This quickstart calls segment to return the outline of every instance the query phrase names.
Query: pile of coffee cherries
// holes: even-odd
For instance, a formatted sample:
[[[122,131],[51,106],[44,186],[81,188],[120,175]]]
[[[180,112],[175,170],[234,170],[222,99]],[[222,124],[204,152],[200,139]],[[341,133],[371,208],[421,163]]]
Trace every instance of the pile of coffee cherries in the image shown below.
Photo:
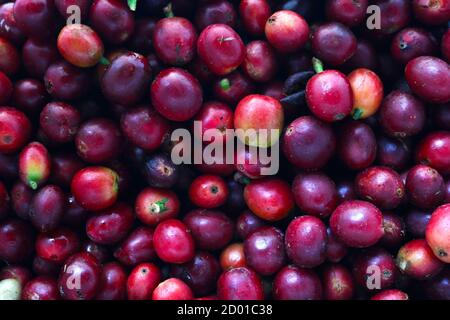
[[[286,299],[363,300],[450,299],[450,43],[450,1],[444,0],[99,0],[0,0],[0,299],[52,300],[57,299],[111,300],[212,299]],[[269,130],[274,134],[237,137],[255,150],[267,151],[280,168],[274,175],[262,174],[270,166],[245,148],[231,161],[177,163],[173,151],[183,149],[183,158],[206,152],[212,143],[230,142],[229,130]],[[197,142],[172,138],[180,128],[197,138],[214,128],[217,136]],[[191,144],[198,149],[186,154]]]

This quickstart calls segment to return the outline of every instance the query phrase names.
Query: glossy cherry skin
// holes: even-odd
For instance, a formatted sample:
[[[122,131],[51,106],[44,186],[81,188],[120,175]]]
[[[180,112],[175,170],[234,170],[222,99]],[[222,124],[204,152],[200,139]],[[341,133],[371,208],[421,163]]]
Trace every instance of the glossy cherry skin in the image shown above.
[[[251,211],[261,218],[268,221],[277,221],[285,218],[294,207],[294,199],[289,185],[284,181],[274,178],[268,178],[264,179],[256,180],[250,182],[244,189],[244,198],[247,205]]]
[[[355,1],[351,0],[328,0],[326,3],[326,14],[329,20],[339,22],[351,27],[357,26],[363,22],[366,15],[366,11],[368,6],[368,0],[359,0]]]
[[[350,247],[362,248],[371,246],[380,240],[383,235],[383,220],[381,211],[371,203],[359,200],[351,200],[345,202],[338,206],[331,216],[330,221],[330,226],[333,233],[335,235],[345,244]]]
[[[9,263],[17,263],[22,262],[28,259],[33,250],[33,230],[28,224],[18,219],[10,219],[3,222],[0,226],[0,258]]]
[[[34,195],[34,191],[25,184],[18,180],[12,187],[11,192],[11,207],[17,216],[24,220],[29,220],[29,213],[31,205],[32,200]]]
[[[231,220],[223,212],[211,210],[197,209],[190,212],[185,216],[183,221],[186,225],[192,235],[197,247],[203,250],[217,250],[222,248],[228,244],[232,239],[234,228]]]
[[[406,229],[405,224],[402,218],[395,214],[387,212],[383,212],[383,224],[384,234],[379,243],[388,248],[396,248],[400,246],[404,242],[406,235]]]
[[[338,195],[335,183],[326,175],[318,173],[309,173],[296,175],[292,185],[292,190],[296,204],[304,213],[320,217],[325,217],[331,214],[338,204]]]
[[[345,75],[335,70],[327,70],[312,77],[308,82],[306,88],[306,101],[311,111],[315,116],[324,121],[329,122],[337,121],[341,120],[350,114],[353,108],[353,95],[351,86]]]
[[[78,155],[85,161],[93,163],[99,163],[114,159],[121,152],[122,137],[119,129],[113,121],[105,118],[95,118],[82,124],[76,134],[75,141]]]
[[[236,12],[233,6],[229,1],[223,0],[214,0],[203,3],[197,8],[194,21],[196,26],[198,30],[202,30],[208,26],[214,24],[224,24],[228,25],[233,28],[235,26],[237,18]]]
[[[283,238],[283,233],[278,229],[274,227],[261,227],[255,231],[244,240],[244,253],[247,266],[251,268],[261,275],[267,276],[276,273],[285,264],[285,248]]]
[[[90,300],[94,299],[100,287],[101,279],[101,266],[95,257],[88,253],[83,252],[72,255],[66,262],[59,276],[58,284],[60,293],[63,299],[68,300]]]
[[[339,133],[339,139],[338,137],[339,144],[337,150],[340,158],[349,169],[356,170],[360,170],[368,167],[375,161],[377,148],[376,139],[374,132],[368,125],[358,121],[351,121],[344,124]]]
[[[34,196],[31,205],[29,216],[32,223],[39,231],[44,232],[54,230],[60,223],[66,207],[66,197],[61,188],[55,185],[47,185],[40,189]]]
[[[268,18],[265,27],[265,35],[270,44],[278,51],[284,53],[291,53],[297,51],[303,47],[308,40],[309,34],[309,26],[302,16],[291,10],[282,10],[274,13]]]
[[[405,195],[405,187],[398,173],[388,167],[374,166],[376,167],[371,167],[358,174],[355,180],[356,191],[361,198],[371,202],[381,209],[394,209],[401,203]]]
[[[89,90],[91,82],[91,79],[88,71],[74,66],[65,61],[59,61],[51,64],[46,70],[44,78],[46,89],[49,94],[56,99],[61,100],[70,100],[79,98],[86,94]]]
[[[290,265],[288,265],[278,272],[278,273],[274,279],[273,286],[273,297],[277,300],[321,300],[323,290],[321,280],[313,270],[300,268]]]
[[[43,109],[40,115],[40,127],[46,136],[51,140],[58,143],[66,143],[73,140],[80,124],[80,114],[78,110],[71,105],[61,102],[49,102]]]
[[[169,130],[169,123],[151,108],[142,106],[131,110],[122,115],[121,122],[121,129],[127,139],[135,145],[145,150],[150,151],[156,150],[162,143]]]
[[[394,259],[390,253],[384,249],[376,247],[360,252],[354,259],[353,266],[353,274],[356,281],[359,285],[367,290],[375,290],[370,286],[374,284],[369,280],[369,276],[371,276],[377,267],[380,272],[381,279],[380,277],[379,287],[374,289],[385,289],[391,287],[394,283],[395,280],[398,275],[398,271]]]
[[[380,109],[379,117],[379,121],[385,133],[391,136],[404,138],[418,134],[424,128],[426,119],[425,111],[425,107],[422,102],[410,94],[400,91],[393,91],[385,98]]]
[[[402,246],[398,252],[396,260],[396,264],[401,271],[410,277],[421,280],[433,277],[441,271],[445,264],[435,256],[432,250],[424,239],[417,239],[409,242]]]
[[[24,0],[15,1],[14,10],[14,17],[19,28],[30,38],[47,39],[52,35],[55,28],[55,9],[54,2],[50,0],[36,0],[32,1]]]
[[[150,187],[141,191],[136,199],[135,208],[136,214],[139,220],[148,225],[153,226],[164,220],[175,218],[178,214],[180,207],[180,202],[176,193],[168,189],[150,188]]]
[[[417,148],[416,161],[423,164],[428,165],[438,170],[441,174],[446,175],[450,173],[450,133],[447,131],[439,131],[428,134],[419,144]]]
[[[154,232],[153,229],[146,227],[138,227],[119,245],[114,253],[114,257],[118,260],[123,264],[127,266],[135,266],[136,264],[148,261],[152,261],[156,256],[153,241],[153,236]]]
[[[77,252],[80,246],[80,242],[77,234],[71,230],[66,228],[59,228],[47,233],[43,233],[39,234],[36,240],[36,252],[38,256],[49,261],[56,262],[54,263],[62,264],[68,257]]]
[[[161,61],[169,65],[180,66],[187,64],[194,58],[196,49],[197,35],[194,27],[190,21],[184,18],[175,17],[158,20],[153,33],[153,45],[155,52]]]
[[[436,52],[437,46],[436,39],[432,35],[432,34],[422,29],[416,28],[405,28],[396,35],[392,41],[391,46],[391,53],[394,58],[401,63],[406,64],[411,60],[420,56],[427,56],[432,55]]]
[[[262,300],[264,296],[263,286],[260,277],[253,271],[245,267],[241,267],[239,268],[230,269],[222,273],[217,283],[217,292],[219,299],[226,300]]]
[[[446,23],[449,19],[450,11],[450,3],[445,0],[435,1],[435,2],[428,0],[412,0],[412,6],[415,17],[420,21],[428,25],[437,25]]]
[[[288,256],[297,266],[301,267],[310,268],[315,267],[323,263],[326,258],[327,232],[325,224],[318,218],[311,216],[302,216],[293,220],[288,226],[286,230],[285,240],[286,252]]]
[[[210,71],[218,75],[225,75],[230,73],[240,66],[245,57],[245,48],[241,38],[232,28],[224,24],[214,24],[205,28],[201,33],[198,39],[197,46],[198,54]]]
[[[86,224],[86,233],[91,240],[99,244],[110,245],[118,242],[128,233],[131,228],[134,221],[134,214],[131,208],[125,204],[121,203],[117,203],[116,205],[101,212],[97,213],[88,220]]]
[[[81,252],[85,252],[90,254],[96,258],[100,263],[104,263],[111,259],[111,253],[108,247],[100,245],[90,240],[86,240],[82,245]]]
[[[371,297],[371,300],[409,300],[409,299],[408,295],[404,292],[396,289],[388,289],[390,290],[385,290]]]
[[[56,280],[50,277],[44,276],[39,276],[31,280],[26,283],[22,290],[22,294],[21,298],[24,300],[59,300],[60,296],[58,290],[58,286]]]
[[[412,91],[418,96],[428,102],[433,103],[445,103],[450,101],[450,89],[446,86],[441,86],[440,84],[450,82],[450,68],[449,64],[439,58],[428,56],[422,56],[409,61],[405,69],[405,77]]]
[[[284,121],[283,107],[278,101],[273,98],[266,96],[256,94],[250,95],[241,100],[237,106],[234,115],[234,127],[241,130],[236,132],[239,139],[244,143],[251,146],[256,146],[266,148],[271,146],[278,141],[279,135],[280,137]],[[251,135],[251,130],[256,130],[256,135]],[[259,130],[265,130],[260,132]]]
[[[22,112],[10,107],[1,107],[0,110],[0,152],[5,153],[13,153],[17,151],[25,145],[28,140],[30,136],[31,130],[31,124],[29,120],[26,115]]]
[[[193,131],[196,139],[203,139],[207,133],[209,129],[215,130],[219,130],[219,132],[215,131],[216,134],[220,132],[221,136],[217,142],[221,141],[225,142],[227,140],[226,129],[233,129],[233,110],[227,105],[223,103],[213,101],[205,103],[200,111],[195,118],[194,121],[201,121],[201,127],[194,125]],[[218,138],[215,134],[210,140],[211,142],[216,140]]]
[[[22,48],[22,58],[25,69],[29,75],[38,78],[42,78],[45,74],[48,67],[53,63],[57,61],[59,57],[59,53],[57,48],[54,44],[47,41],[29,38],[24,44]]]
[[[271,14],[271,9],[269,3],[265,0],[244,0],[240,1],[239,8],[239,14],[242,20],[245,30],[250,34],[255,36],[259,36],[264,34],[265,30],[265,25]]]
[[[355,288],[353,277],[351,273],[344,265],[338,264],[330,264],[325,267],[322,273],[323,285],[323,295],[326,300],[350,300],[354,296]]]
[[[162,222],[156,227],[154,235],[154,247],[157,254],[160,259],[166,262],[178,264],[184,263],[191,260],[194,256],[195,252],[194,253],[195,247],[194,240],[190,231],[184,223],[179,220],[174,219],[170,219]]]
[[[320,59],[326,63],[334,66],[341,65],[351,58],[355,53],[357,46],[356,39],[351,30],[342,24],[334,22],[330,22],[319,26],[311,33],[311,42],[313,53]]]
[[[428,224],[426,228],[426,239],[428,244],[433,251],[436,257],[437,257],[442,261],[449,264],[450,258],[449,254],[450,252],[450,242],[448,226],[450,222],[450,204],[446,204],[439,207],[434,211]]]
[[[137,103],[143,98],[150,83],[151,77],[151,68],[144,56],[133,52],[126,52],[119,55],[112,60],[101,78],[100,82],[102,91],[106,98],[111,102],[125,106],[132,106]]]
[[[365,119],[375,114],[378,110],[381,104],[384,95],[383,84],[381,80],[376,73],[368,69],[361,68],[353,71],[347,76],[353,93],[353,106],[352,115],[354,119]]]
[[[8,103],[13,93],[13,85],[11,81],[8,77],[7,75],[0,71],[0,103],[3,105]]]
[[[170,274],[175,277],[185,282],[192,290],[196,296],[203,296],[213,293],[215,288],[217,280],[221,272],[219,263],[212,254],[205,252],[197,252],[192,261],[186,263],[181,265],[174,265],[171,267]]]
[[[118,263],[114,262],[111,262],[106,264],[102,267],[102,271],[100,281],[99,289],[95,299],[98,300],[123,300],[126,296],[126,292],[127,274],[124,268]]]
[[[439,205],[443,202],[445,195],[445,186],[443,178],[436,170],[428,166],[422,165],[416,165],[409,170],[406,180],[406,189],[408,193],[408,200],[413,204],[423,209],[432,209]]]
[[[247,44],[246,49],[246,56],[243,62],[242,67],[244,72],[253,80],[259,82],[266,82],[272,79],[277,71],[277,61],[275,53],[268,43],[264,41],[257,40],[251,42]]]
[[[128,8],[126,3],[118,0],[95,0],[90,8],[89,14],[89,18],[91,25],[100,35],[104,39],[108,42],[115,45],[121,44],[128,40],[134,30],[135,23],[132,11]]]
[[[185,121],[190,119],[200,110],[203,101],[202,94],[202,90],[198,80],[186,71],[176,68],[170,68],[161,72],[152,83],[150,92],[153,106],[164,117],[173,121]]]
[[[13,103],[16,107],[24,112],[33,116],[41,112],[47,101],[48,96],[43,82],[38,80],[33,79],[24,79],[20,80],[15,83],[12,98]]]
[[[331,126],[311,116],[303,116],[295,120],[286,128],[282,142],[282,149],[284,154],[290,163],[301,169],[310,170],[318,169],[325,166],[334,153],[336,146],[336,139]]]
[[[88,167],[77,172],[74,177],[71,184],[71,190],[77,202],[84,208],[91,211],[96,211],[105,209],[116,202],[118,190],[118,176],[116,172],[106,167]],[[86,194],[85,190],[90,190],[90,192]]]
[[[88,26],[81,24],[72,24],[64,27],[60,32],[58,36],[57,44],[59,51],[64,58],[65,59],[76,66],[81,67],[91,67],[97,64],[103,55],[104,51],[103,43],[97,33]]]
[[[133,269],[128,277],[126,284],[127,292],[127,296],[129,300],[147,300],[151,299],[152,294],[154,290],[160,282],[162,277],[160,269],[155,265],[151,263],[143,263],[138,265]]]
[[[228,188],[225,182],[222,178],[218,176],[208,175],[203,175],[196,178],[192,183],[189,188],[189,197],[192,203],[199,207],[210,209],[219,207],[223,205],[227,199],[229,192]]]
[[[0,19],[5,22],[0,26],[0,37],[4,38],[12,42],[17,45],[22,44],[25,39],[25,35],[19,27],[13,13],[14,3],[12,2],[6,2],[0,6]]]
[[[194,296],[192,291],[187,284],[179,279],[175,278],[169,278],[158,285],[153,292],[152,296],[152,300],[193,300]]]
[[[220,255],[220,265],[222,270],[226,270],[234,268],[244,267],[247,265],[244,250],[244,245],[241,243],[233,243],[228,246],[224,249],[222,251]]]

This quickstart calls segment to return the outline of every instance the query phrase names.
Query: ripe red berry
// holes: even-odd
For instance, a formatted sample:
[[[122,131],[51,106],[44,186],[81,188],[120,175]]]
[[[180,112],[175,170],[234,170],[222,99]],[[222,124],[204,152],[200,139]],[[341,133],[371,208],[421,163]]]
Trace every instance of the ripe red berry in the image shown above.
[[[245,48],[241,38],[232,28],[227,25],[221,24],[214,24],[205,28],[200,35],[198,39],[197,46],[198,54],[210,71],[218,75],[225,75],[230,73],[240,66],[245,57]]]
[[[95,211],[105,209],[116,202],[118,191],[118,176],[116,172],[106,167],[87,167],[77,172],[72,180],[71,186],[71,190],[77,202],[84,208],[88,210]],[[84,192],[87,190],[91,192]]]
[[[274,13],[268,18],[265,27],[265,34],[269,42],[274,48],[283,53],[292,53],[302,48],[308,40],[309,34],[309,28],[308,24],[302,16],[293,11],[287,10],[282,10]]]
[[[90,28],[89,26],[81,24],[71,24],[64,27],[59,33],[57,43],[59,51],[66,60],[78,67],[91,67],[97,64],[103,56],[104,50],[102,41],[95,31]]]
[[[222,206],[226,201],[228,197],[229,193],[228,187],[222,177],[210,175],[203,175],[196,178],[191,184],[189,188],[189,197],[192,203],[197,206],[203,208],[210,209]]]
[[[449,263],[450,259],[450,242],[449,229],[448,227],[450,223],[450,204],[446,204],[437,208],[433,213],[429,222],[426,228],[426,239],[428,244],[438,258],[445,263]]]

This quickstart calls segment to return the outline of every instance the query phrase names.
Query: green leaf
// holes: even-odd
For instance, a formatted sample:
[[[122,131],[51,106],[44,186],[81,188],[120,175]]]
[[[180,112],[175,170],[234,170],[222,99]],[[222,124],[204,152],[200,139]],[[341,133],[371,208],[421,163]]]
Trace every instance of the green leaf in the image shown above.
[[[137,0],[128,0],[128,7],[131,9],[129,10],[136,11],[137,4]]]

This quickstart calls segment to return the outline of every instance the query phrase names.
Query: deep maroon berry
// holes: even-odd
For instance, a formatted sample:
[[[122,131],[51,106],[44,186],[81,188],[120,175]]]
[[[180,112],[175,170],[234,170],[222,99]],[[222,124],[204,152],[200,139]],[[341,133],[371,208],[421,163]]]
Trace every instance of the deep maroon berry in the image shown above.
[[[77,234],[71,230],[66,228],[59,228],[52,231],[45,233],[39,234],[36,240],[36,252],[38,256],[46,260],[61,264],[71,255],[77,252],[80,246],[80,242]]]
[[[47,185],[42,188],[34,195],[29,214],[31,223],[40,231],[44,232],[53,230],[58,227],[63,217],[66,206],[66,197],[61,188],[55,185]]]
[[[316,273],[313,270],[298,268],[294,266],[286,266],[280,271],[279,271],[274,280],[273,285],[273,295],[276,300],[320,300],[322,297],[322,284],[320,279]]]
[[[183,220],[192,235],[198,248],[205,250],[217,250],[222,248],[230,242],[233,235],[234,228],[231,220],[223,213],[219,211],[197,209],[188,213]]]
[[[325,217],[331,214],[338,204],[338,195],[335,183],[326,175],[318,173],[314,173],[310,174],[300,174],[293,180],[292,189],[295,201],[297,205],[304,213],[320,217]]]
[[[88,253],[83,252],[72,255],[66,262],[59,276],[58,284],[60,293],[63,299],[68,300],[90,300],[94,299],[100,287],[102,270],[99,263],[95,257]]]
[[[417,165],[409,170],[406,181],[406,189],[408,193],[408,198],[411,203],[421,208],[426,209],[433,208],[441,204],[445,196],[445,185],[442,176],[434,169],[428,166],[422,165]]]
[[[285,248],[283,238],[283,234],[279,229],[272,227],[261,227],[247,237],[244,242],[244,252],[247,265],[261,275],[271,275],[277,272],[283,265],[285,261]]]

